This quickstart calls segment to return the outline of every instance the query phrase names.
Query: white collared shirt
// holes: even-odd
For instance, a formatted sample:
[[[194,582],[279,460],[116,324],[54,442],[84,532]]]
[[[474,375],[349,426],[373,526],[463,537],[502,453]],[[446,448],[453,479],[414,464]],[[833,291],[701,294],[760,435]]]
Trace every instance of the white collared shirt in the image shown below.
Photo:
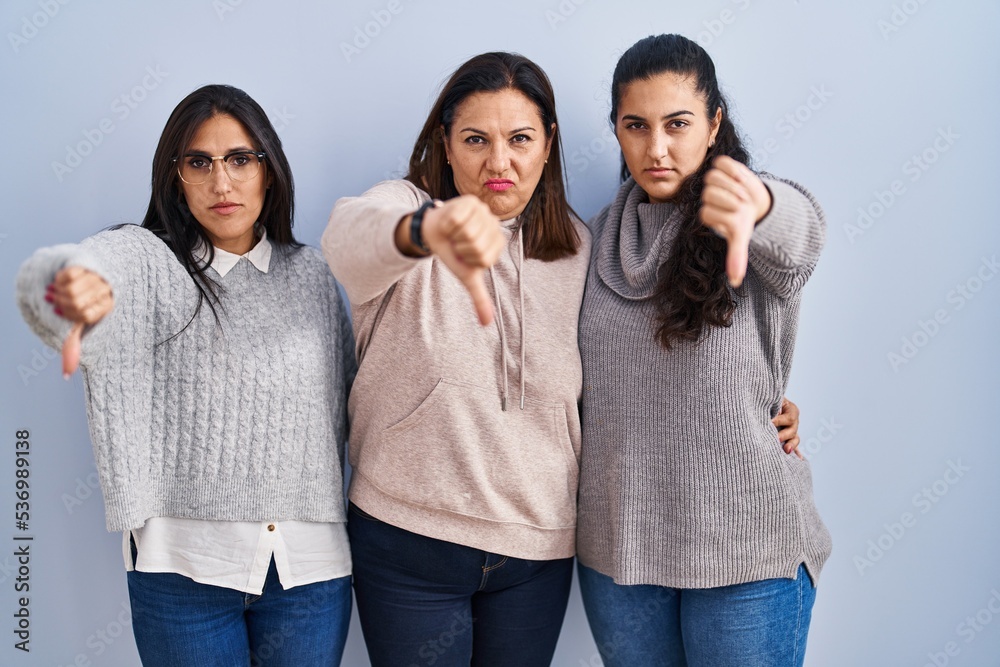
[[[149,518],[143,527],[123,532],[123,554],[127,571],[177,573],[200,583],[233,589],[251,594],[261,594],[272,556],[283,589],[351,575],[352,566],[346,524],[296,521],[266,522],[229,522],[170,517]],[[216,248],[211,266],[222,278],[244,257],[263,274],[268,272],[272,248],[264,232],[259,242],[246,254],[238,255]],[[138,559],[133,564],[129,535],[135,538]],[[205,259],[208,249],[203,247],[195,250],[195,256]]]

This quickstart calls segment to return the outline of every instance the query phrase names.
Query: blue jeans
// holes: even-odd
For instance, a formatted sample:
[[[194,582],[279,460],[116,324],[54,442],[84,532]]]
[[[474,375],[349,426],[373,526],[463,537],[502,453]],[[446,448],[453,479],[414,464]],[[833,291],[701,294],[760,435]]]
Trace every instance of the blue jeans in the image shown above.
[[[144,667],[245,667],[249,665],[273,667],[336,666],[340,664],[350,620],[351,606],[350,576],[283,590],[272,558],[262,595],[258,596],[226,588],[198,583],[177,573],[127,572],[135,639]]]
[[[546,667],[551,663],[567,605],[572,576],[572,558],[547,561],[516,559],[422,536],[374,519],[352,504],[347,515],[354,567],[354,586],[360,620],[372,667],[449,667],[453,666]]]
[[[804,567],[800,565],[796,579],[773,579],[708,589],[679,589],[650,585],[618,585],[612,578],[580,564],[579,579],[586,614],[605,667],[800,667],[803,663],[815,589]]]

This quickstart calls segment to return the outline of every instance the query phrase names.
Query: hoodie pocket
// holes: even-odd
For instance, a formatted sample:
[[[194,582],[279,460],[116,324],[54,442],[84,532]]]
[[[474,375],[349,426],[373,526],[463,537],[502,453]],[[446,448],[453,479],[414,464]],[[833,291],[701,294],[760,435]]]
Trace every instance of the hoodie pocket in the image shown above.
[[[567,528],[575,525],[579,463],[570,439],[566,411],[562,405],[525,399],[524,410],[514,401],[507,411],[502,411],[497,393],[463,381],[441,379],[423,402],[411,414],[382,432],[372,446],[370,465],[363,465],[362,473],[386,494],[425,507],[493,521],[520,523],[543,528]]]

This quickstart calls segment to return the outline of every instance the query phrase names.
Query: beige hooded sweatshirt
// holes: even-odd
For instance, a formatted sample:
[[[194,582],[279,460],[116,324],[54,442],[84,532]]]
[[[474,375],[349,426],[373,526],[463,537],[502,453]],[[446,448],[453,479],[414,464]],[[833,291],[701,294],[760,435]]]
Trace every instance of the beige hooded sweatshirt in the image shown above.
[[[571,557],[574,550],[580,447],[579,401],[583,383],[577,336],[578,319],[590,253],[590,234],[583,222],[575,221],[582,242],[576,256],[552,262],[524,259],[516,220],[503,224],[508,246],[485,280],[497,313],[491,326],[480,326],[468,291],[437,258],[406,258],[394,245],[394,231],[400,220],[430,198],[407,181],[386,181],[360,196],[337,201],[322,239],[322,250],[337,280],[345,287],[351,304],[359,367],[347,407],[351,421],[349,457],[353,470],[348,497],[372,516],[411,532],[512,557],[541,560]]]

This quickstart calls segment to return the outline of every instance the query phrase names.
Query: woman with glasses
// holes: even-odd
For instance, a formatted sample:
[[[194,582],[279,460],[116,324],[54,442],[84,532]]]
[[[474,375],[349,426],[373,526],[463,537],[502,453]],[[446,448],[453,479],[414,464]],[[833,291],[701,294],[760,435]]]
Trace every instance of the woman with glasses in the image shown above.
[[[355,370],[352,333],[333,278],[319,253],[296,242],[292,232],[293,181],[279,138],[261,107],[242,90],[212,84],[190,94],[172,111],[153,156],[151,200],[143,223],[103,231],[77,244],[40,249],[20,268],[17,286],[19,303],[26,321],[49,345],[62,348],[66,375],[82,365],[87,388],[88,418],[110,529],[122,532],[135,638],[144,665],[339,665],[351,609],[351,562],[346,533],[341,464],[346,433],[346,394]]]

